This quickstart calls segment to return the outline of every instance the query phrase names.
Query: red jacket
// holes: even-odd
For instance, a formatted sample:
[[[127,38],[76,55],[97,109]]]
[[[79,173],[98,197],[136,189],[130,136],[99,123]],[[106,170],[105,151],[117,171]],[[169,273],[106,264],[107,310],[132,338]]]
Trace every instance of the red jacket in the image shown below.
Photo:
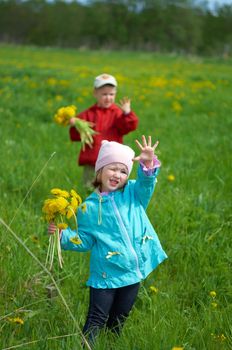
[[[118,106],[114,104],[108,108],[104,108],[98,107],[96,104],[81,113],[77,116],[80,118],[94,123],[93,129],[99,133],[93,136],[94,142],[91,149],[87,144],[85,150],[81,149],[78,162],[79,165],[90,165],[94,166],[95,164],[102,140],[115,141],[123,144],[123,135],[124,135],[136,129],[138,124],[138,119],[134,112],[131,111],[129,114],[124,114],[122,110]],[[70,127],[69,132],[71,141],[80,141],[80,135],[75,127]]]

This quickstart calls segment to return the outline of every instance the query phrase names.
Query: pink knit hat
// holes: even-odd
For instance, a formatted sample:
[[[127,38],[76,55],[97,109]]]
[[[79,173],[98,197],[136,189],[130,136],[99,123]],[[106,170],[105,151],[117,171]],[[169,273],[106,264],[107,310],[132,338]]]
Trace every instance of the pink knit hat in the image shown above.
[[[95,170],[96,172],[103,167],[112,163],[121,163],[127,166],[128,170],[128,175],[129,175],[132,169],[133,163],[132,159],[134,158],[135,154],[133,150],[128,146],[112,141],[103,140],[101,144],[101,147],[99,151],[97,160],[95,166]]]

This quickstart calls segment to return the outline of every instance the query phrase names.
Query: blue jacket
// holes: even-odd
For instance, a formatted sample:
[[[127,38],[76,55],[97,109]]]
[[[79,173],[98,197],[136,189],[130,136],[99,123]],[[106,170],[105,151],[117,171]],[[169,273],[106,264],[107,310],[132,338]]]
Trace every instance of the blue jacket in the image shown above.
[[[146,176],[139,166],[138,171],[138,176],[136,180],[129,180],[124,189],[109,193],[110,194],[101,196],[98,192],[93,192],[86,200],[86,212],[79,208],[77,213],[78,229],[78,234],[82,242],[81,244],[74,244],[69,240],[77,233],[69,228],[62,230],[61,245],[64,250],[72,250],[82,252],[91,250],[90,265],[90,275],[86,285],[96,288],[117,288],[133,284],[145,279],[147,275],[161,263],[167,256],[161,246],[160,242],[154,229],[149,220],[145,211],[155,188],[156,180],[158,169],[150,176]]]

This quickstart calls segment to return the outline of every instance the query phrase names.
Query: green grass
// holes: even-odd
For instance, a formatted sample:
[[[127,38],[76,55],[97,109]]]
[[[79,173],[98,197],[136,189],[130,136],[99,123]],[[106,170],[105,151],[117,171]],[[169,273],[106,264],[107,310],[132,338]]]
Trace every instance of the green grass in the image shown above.
[[[136,304],[119,339],[112,339],[111,334],[101,334],[95,349],[170,350],[174,347],[182,347],[186,350],[226,350],[232,348],[231,329],[232,319],[231,256],[231,142],[232,70],[231,61],[138,53],[95,52],[51,49],[40,49],[32,47],[0,46],[0,124],[1,146],[0,161],[1,217],[41,262],[45,262],[48,243],[46,228],[41,212],[42,205],[51,188],[60,187],[69,190],[74,187],[82,196],[86,195],[82,186],[82,169],[75,164],[80,145],[69,141],[68,129],[54,125],[52,118],[58,107],[75,104],[80,112],[93,103],[92,90],[93,77],[103,72],[108,72],[116,76],[119,83],[118,100],[125,95],[131,97],[133,107],[140,120],[139,129],[126,136],[124,141],[135,149],[134,139],[149,134],[160,140],[159,151],[162,166],[156,190],[148,209],[149,216],[169,257],[166,261],[143,282]],[[51,282],[49,277],[3,225],[1,225],[0,246],[0,338],[1,350],[22,344],[22,350],[32,349],[81,349],[81,340],[76,328],[60,297],[48,299],[47,287]],[[79,254],[64,252],[65,265],[63,271],[53,271],[59,287],[79,325],[83,326],[88,304],[88,290],[85,284],[88,274],[88,254]],[[14,323],[9,319],[18,316],[24,321],[23,325]],[[157,287],[158,293],[151,292],[150,286]],[[211,290],[216,292],[215,299],[210,296]],[[169,180],[172,174],[174,181]]]

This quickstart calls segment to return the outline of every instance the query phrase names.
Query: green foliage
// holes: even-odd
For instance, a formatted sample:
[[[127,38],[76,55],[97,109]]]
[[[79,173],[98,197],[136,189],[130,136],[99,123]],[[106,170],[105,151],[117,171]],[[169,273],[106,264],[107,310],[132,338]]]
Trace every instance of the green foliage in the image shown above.
[[[166,261],[143,282],[134,308],[119,339],[115,339],[109,334],[103,332],[97,341],[96,349],[170,350],[176,346],[188,350],[228,350],[232,348],[231,330],[232,300],[231,277],[231,133],[231,117],[232,73],[231,62],[212,59],[189,58],[129,52],[103,52],[49,49],[15,46],[0,46],[0,114],[1,155],[0,160],[1,217],[40,261],[45,262],[48,243],[46,223],[42,219],[41,207],[51,188],[76,189],[84,198],[86,194],[82,186],[82,169],[75,164],[80,145],[69,141],[68,128],[61,128],[52,121],[57,108],[68,105],[76,105],[79,112],[93,103],[92,86],[94,77],[103,72],[115,75],[119,84],[117,100],[124,96],[131,96],[132,106],[140,120],[138,130],[126,136],[124,141],[136,150],[134,139],[150,133],[161,141],[158,150],[162,165],[156,190],[148,209],[149,216],[169,257]],[[0,296],[0,328],[1,350],[21,344],[23,349],[81,349],[81,337],[60,297],[55,295],[49,277],[2,224],[0,230],[0,273],[1,277]],[[88,254],[64,253],[64,270],[54,268],[53,275],[74,316],[81,328],[84,323],[88,305],[88,290],[85,285],[88,274]]]

